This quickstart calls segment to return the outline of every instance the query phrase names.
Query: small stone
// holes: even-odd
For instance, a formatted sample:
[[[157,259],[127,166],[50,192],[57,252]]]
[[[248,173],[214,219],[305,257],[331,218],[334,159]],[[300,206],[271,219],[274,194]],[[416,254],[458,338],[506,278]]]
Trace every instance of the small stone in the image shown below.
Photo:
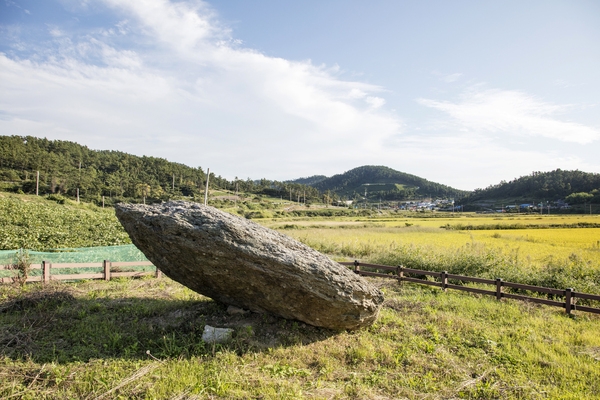
[[[210,344],[213,343],[222,343],[226,342],[230,340],[234,331],[233,329],[227,328],[220,328],[214,327],[207,325],[205,325],[202,337],[203,341]]]
[[[241,308],[230,305],[227,309],[227,313],[231,315],[243,315],[248,313],[249,311]]]

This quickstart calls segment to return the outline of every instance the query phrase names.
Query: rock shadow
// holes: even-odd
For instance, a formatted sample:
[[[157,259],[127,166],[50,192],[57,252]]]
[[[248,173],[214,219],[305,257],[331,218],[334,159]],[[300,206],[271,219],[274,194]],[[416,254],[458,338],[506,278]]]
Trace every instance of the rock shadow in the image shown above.
[[[159,359],[201,356],[210,357],[219,351],[231,351],[241,355],[250,352],[258,352],[281,346],[305,345],[326,339],[340,332],[317,327],[267,314],[245,313],[228,313],[227,306],[207,298],[202,300],[157,299],[144,297],[111,298],[107,297],[83,298],[73,296],[68,290],[52,288],[46,289],[42,288],[0,301],[0,355],[14,359],[29,359],[38,363],[49,363],[86,362],[91,359],[146,359],[150,357]],[[222,344],[206,344],[201,339],[205,325],[235,329],[233,336],[229,342]]]

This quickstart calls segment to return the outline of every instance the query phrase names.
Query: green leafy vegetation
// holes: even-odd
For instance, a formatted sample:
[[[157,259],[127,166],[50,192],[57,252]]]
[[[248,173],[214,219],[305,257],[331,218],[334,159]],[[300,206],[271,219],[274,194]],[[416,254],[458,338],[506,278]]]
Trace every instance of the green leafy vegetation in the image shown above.
[[[34,196],[17,196],[5,194],[0,196],[0,250],[10,250],[23,248],[33,250],[44,250],[56,248],[105,246],[131,243],[130,239],[116,218],[113,209],[105,209],[89,204],[60,204],[54,201]]]

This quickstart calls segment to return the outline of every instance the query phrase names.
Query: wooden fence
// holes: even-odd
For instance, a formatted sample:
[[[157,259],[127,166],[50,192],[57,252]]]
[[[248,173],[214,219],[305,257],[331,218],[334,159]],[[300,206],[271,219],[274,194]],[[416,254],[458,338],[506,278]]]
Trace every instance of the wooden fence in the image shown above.
[[[100,279],[108,281],[112,278],[123,277],[138,277],[152,275],[158,278],[162,276],[161,271],[157,268],[153,271],[126,271],[128,272],[118,271],[122,268],[128,268],[136,266],[154,266],[150,261],[116,262],[105,260],[103,262],[91,263],[61,263],[53,264],[45,260],[40,264],[31,264],[31,270],[42,270],[41,275],[31,275],[27,278],[27,282],[38,282],[47,283],[53,280],[61,280]],[[72,274],[52,274],[52,269],[98,269],[102,268],[101,272],[80,273]],[[13,277],[1,277],[0,283],[13,283]],[[7,270],[6,266],[0,265],[0,270]]]
[[[343,262],[339,264],[353,267],[355,272],[363,276],[370,276],[396,279],[400,282],[410,282],[438,287],[445,291],[451,289],[486,295],[494,296],[499,300],[503,298],[514,299],[564,308],[567,315],[576,310],[600,314],[600,309],[576,304],[577,299],[600,301],[600,295],[595,295],[577,292],[570,288],[564,289],[556,289],[509,282],[499,278],[495,280],[451,274],[445,271],[437,272],[407,268],[400,266],[390,266],[374,264],[355,262]],[[119,269],[137,266],[154,266],[150,261],[116,262],[105,260],[103,262],[93,263],[67,263],[53,264],[43,260],[41,264],[31,264],[31,270],[41,269],[41,274],[28,277],[27,282],[38,282],[47,283],[53,280],[61,280],[102,279],[108,281],[112,278],[125,277],[138,277],[152,275],[159,278],[163,275],[157,267],[154,271],[119,271]],[[505,292],[506,288],[543,293],[551,297],[562,297],[565,301],[558,301],[550,299]],[[52,269],[75,269],[102,269],[101,272],[66,274],[52,274]],[[460,284],[449,283],[449,280],[464,282],[490,285],[494,286],[494,290],[489,290],[467,286]],[[12,277],[1,277],[0,283],[13,283]],[[406,274],[432,277],[439,280],[429,280],[417,277],[406,276]],[[7,270],[5,266],[0,265],[0,270]],[[360,267],[368,268],[372,270],[364,270]],[[378,272],[382,270],[387,273]]]
[[[571,314],[575,310],[600,314],[600,309],[576,304],[576,299],[583,299],[600,301],[600,295],[595,295],[577,292],[570,288],[564,289],[556,289],[509,282],[499,278],[495,280],[451,274],[445,271],[441,272],[436,272],[407,268],[400,266],[395,267],[391,266],[372,264],[366,264],[356,261],[352,262],[342,262],[341,265],[353,266],[355,272],[361,275],[396,279],[400,282],[410,282],[439,287],[443,290],[452,289],[485,295],[495,296],[499,300],[503,298],[514,299],[564,308],[567,314]],[[506,293],[503,288],[507,288],[542,293],[550,297],[562,297],[565,301],[558,301],[546,298],[534,297],[513,293]],[[494,290],[488,290],[456,284],[449,283],[449,280],[464,282],[490,285],[494,285]],[[406,274],[417,275],[438,279],[438,281],[406,276]],[[376,271],[361,270],[362,266]],[[387,271],[387,273],[375,272],[380,270]]]

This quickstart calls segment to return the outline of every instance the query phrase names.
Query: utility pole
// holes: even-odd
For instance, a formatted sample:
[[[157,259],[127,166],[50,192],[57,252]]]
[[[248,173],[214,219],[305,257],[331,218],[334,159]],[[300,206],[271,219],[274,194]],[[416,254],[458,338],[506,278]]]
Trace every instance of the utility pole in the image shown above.
[[[36,186],[36,196],[39,196],[39,170],[37,171]]]
[[[175,174],[173,172],[172,179],[172,190],[174,191],[175,178]]]
[[[210,168],[207,168],[206,182],[205,191],[204,204],[206,207],[208,199],[209,176],[210,178]]]
[[[77,203],[81,202],[80,201],[79,190],[79,188],[76,189],[76,193]]]

